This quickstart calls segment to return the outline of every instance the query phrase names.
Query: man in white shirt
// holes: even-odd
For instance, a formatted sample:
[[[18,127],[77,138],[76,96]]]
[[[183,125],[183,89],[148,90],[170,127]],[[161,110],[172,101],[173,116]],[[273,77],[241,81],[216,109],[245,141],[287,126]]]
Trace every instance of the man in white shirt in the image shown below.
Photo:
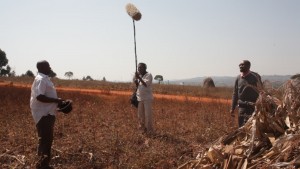
[[[53,133],[54,129],[55,117],[57,105],[62,103],[62,99],[57,97],[56,90],[48,75],[52,72],[50,65],[47,61],[43,60],[38,62],[37,65],[38,73],[33,82],[31,90],[30,106],[33,118],[36,125],[39,139],[38,148],[38,153],[39,159],[36,165],[36,169],[50,169],[53,167],[49,166],[51,156],[51,148],[53,140]]]
[[[137,100],[139,101],[138,108],[138,117],[140,128],[145,132],[149,134],[153,132],[153,122],[152,103],[153,99],[152,88],[152,82],[153,78],[151,73],[146,72],[147,66],[145,63],[139,63],[138,66],[138,72],[135,73],[135,83],[137,87]]]

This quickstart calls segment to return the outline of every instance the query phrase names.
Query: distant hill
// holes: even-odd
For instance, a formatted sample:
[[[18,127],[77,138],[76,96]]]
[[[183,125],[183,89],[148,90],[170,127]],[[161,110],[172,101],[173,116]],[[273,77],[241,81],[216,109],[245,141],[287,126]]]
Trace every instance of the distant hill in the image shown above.
[[[211,76],[215,84],[215,86],[220,87],[233,87],[236,76],[235,77],[227,76]],[[263,81],[267,80],[271,82],[274,87],[277,87],[281,85],[288,80],[291,76],[292,75],[262,75],[262,81]],[[171,80],[167,82],[170,84],[189,85],[202,86],[203,82],[204,79],[208,77],[198,77],[194,78],[177,80]],[[166,84],[166,81],[165,82]]]

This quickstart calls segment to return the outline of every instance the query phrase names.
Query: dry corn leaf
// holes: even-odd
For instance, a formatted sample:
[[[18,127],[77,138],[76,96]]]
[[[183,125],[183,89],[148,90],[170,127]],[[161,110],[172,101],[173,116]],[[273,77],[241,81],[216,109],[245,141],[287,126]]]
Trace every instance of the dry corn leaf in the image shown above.
[[[300,147],[299,149],[300,141],[300,128],[299,124],[300,120],[300,76],[287,81],[279,90],[273,90],[271,92],[283,90],[283,99],[281,100],[271,95],[267,92],[261,92],[256,104],[256,110],[244,126],[230,133],[219,141],[213,144],[206,154],[202,158],[208,157],[212,163],[212,165],[204,164],[210,168],[214,164],[221,164],[220,168],[226,169],[233,168],[242,169],[259,168],[263,169],[276,168],[299,166],[300,164]],[[223,154],[227,154],[228,158],[224,158]],[[221,147],[221,143],[226,146],[225,147]],[[252,163],[248,163],[250,159]],[[199,165],[204,168],[204,165]]]

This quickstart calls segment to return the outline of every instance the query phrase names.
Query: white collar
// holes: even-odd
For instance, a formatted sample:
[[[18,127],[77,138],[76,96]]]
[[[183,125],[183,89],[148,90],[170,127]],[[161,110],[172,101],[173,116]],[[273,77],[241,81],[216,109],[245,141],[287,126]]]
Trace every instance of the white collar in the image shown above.
[[[38,72],[38,76],[39,75],[43,77],[48,77],[49,79],[49,76],[44,74],[40,72]]]

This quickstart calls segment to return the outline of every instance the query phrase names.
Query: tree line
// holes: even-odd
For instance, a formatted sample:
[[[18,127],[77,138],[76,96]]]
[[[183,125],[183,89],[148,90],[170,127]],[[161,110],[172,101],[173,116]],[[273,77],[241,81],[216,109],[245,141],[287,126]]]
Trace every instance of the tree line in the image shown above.
[[[6,53],[2,50],[0,48],[0,76],[5,77],[15,77],[16,75],[16,74],[14,70],[11,70],[11,68],[8,63],[9,61],[7,57],[6,58]],[[24,76],[33,77],[35,76],[33,72],[30,70],[28,70],[24,73],[26,74],[22,74],[21,77]],[[73,72],[69,71],[63,75],[69,79],[71,79],[73,76],[74,75]],[[89,76],[83,77],[83,80],[93,80],[93,78],[92,77],[88,75]],[[53,71],[48,75],[51,77],[55,77],[58,75]],[[103,77],[103,81],[106,81],[106,79],[107,78]]]
[[[16,72],[13,70],[11,70],[11,68],[8,63],[9,61],[6,56],[6,53],[2,50],[0,48],[0,76],[9,77],[15,77],[16,76]],[[69,72],[65,72],[64,76],[70,80],[74,75],[75,74],[71,71],[67,71]],[[31,70],[27,70],[25,73],[25,74],[20,75],[23,76],[33,77],[35,76],[33,72]],[[160,84],[163,80],[163,76],[161,75],[156,75],[154,78],[155,81],[156,79],[159,83]],[[86,80],[90,81],[95,80],[90,76],[89,75],[84,77],[83,76],[82,80]],[[49,76],[52,77],[56,77],[57,75],[56,73],[52,71]],[[106,79],[107,78],[103,77],[102,81],[106,81]]]

